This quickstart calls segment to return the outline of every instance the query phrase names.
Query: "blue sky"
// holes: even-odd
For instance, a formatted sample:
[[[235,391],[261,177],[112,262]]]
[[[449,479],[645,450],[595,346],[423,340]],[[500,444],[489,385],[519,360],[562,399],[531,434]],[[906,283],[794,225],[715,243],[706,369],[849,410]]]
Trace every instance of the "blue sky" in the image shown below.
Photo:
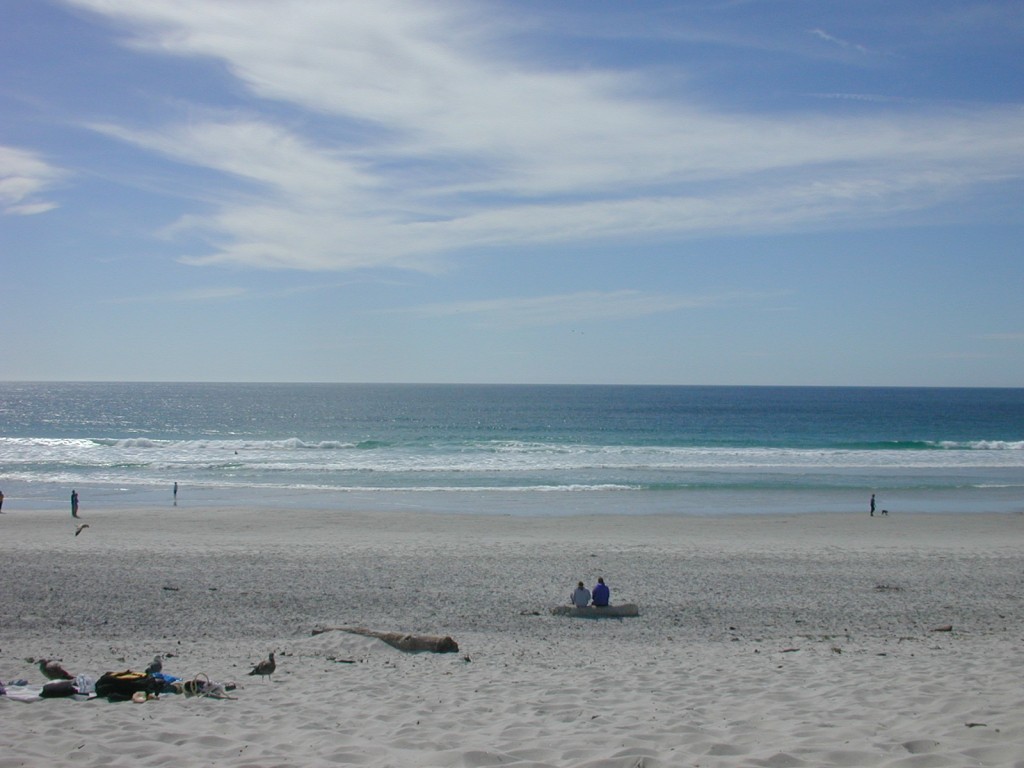
[[[4,0],[0,40],[0,252],[3,274],[0,379],[1022,386],[1024,382],[1024,3],[1006,2],[762,0],[651,2],[345,2],[337,0]]]

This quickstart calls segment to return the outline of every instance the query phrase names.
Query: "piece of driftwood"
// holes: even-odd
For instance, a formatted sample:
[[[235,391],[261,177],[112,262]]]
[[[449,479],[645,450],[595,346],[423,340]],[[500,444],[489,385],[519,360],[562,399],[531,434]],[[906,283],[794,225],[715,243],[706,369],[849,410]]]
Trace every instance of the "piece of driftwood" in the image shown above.
[[[639,616],[639,610],[637,604],[625,603],[603,607],[591,606],[580,607],[565,605],[552,607],[550,612],[554,615],[587,618],[611,618],[634,617]]]
[[[330,631],[339,631],[377,638],[397,649],[407,652],[419,652],[426,651],[436,653],[454,653],[460,651],[457,642],[449,636],[420,635],[397,632],[383,632],[360,627],[328,627],[313,630],[311,634],[315,635]]]

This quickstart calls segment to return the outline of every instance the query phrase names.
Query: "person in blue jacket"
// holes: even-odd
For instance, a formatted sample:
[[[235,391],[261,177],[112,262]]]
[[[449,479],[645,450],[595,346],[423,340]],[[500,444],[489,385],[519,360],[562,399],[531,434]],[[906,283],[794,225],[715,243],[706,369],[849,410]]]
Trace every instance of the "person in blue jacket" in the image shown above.
[[[605,607],[609,605],[610,591],[604,582],[603,577],[599,577],[596,584],[592,590],[592,605],[599,607]]]

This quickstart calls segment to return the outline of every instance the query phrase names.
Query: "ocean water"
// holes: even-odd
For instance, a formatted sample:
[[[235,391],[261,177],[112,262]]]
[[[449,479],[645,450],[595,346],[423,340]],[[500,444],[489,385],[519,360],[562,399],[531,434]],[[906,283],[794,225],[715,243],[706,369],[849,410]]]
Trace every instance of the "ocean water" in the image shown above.
[[[82,512],[118,506],[172,505],[171,484],[179,483],[178,505],[445,511],[519,515],[600,514],[712,514],[823,511],[867,513],[868,497],[876,492],[879,506],[895,512],[1024,512],[1024,389],[741,387],[77,383],[0,383],[0,487],[6,495],[5,509],[63,509],[74,487],[82,499]]]

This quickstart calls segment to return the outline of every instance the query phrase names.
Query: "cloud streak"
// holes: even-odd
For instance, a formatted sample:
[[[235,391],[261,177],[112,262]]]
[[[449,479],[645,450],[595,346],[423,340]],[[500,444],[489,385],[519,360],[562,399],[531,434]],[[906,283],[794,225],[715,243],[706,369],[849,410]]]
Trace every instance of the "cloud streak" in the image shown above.
[[[819,28],[808,30],[812,35],[824,41],[838,46],[844,49],[853,50],[865,54],[870,53],[869,49],[862,45],[850,42],[835,36]]]
[[[650,293],[636,290],[592,291],[567,294],[432,304],[402,310],[403,314],[434,318],[454,317],[475,318],[491,324],[515,327],[542,326],[630,319],[687,310],[705,309],[749,303],[765,298],[760,295],[745,293],[730,293],[688,296]]]
[[[14,147],[0,145],[0,210],[6,215],[28,216],[47,212],[57,207],[55,202],[42,199],[42,193],[48,190],[65,177],[66,173],[62,170],[49,164],[33,152]]]
[[[544,67],[502,31],[516,26],[488,5],[488,19],[461,4],[302,2],[163,0],[73,0],[75,4],[125,25],[128,44],[144,53],[220,60],[253,98],[245,114],[213,114],[154,126],[94,125],[103,134],[190,165],[211,169],[239,182],[239,189],[202,214],[182,217],[171,230],[205,237],[208,249],[185,257],[191,263],[321,271],[375,268],[438,270],[452,254],[485,248],[596,242],[618,237],[681,237],[727,232],[739,234],[865,224],[958,198],[979,187],[1024,176],[1024,115],[1017,109],[994,107],[943,111],[879,106],[871,116],[841,117],[806,112],[780,115],[724,113],[694,99],[659,96],[655,72]],[[329,122],[331,129],[314,132],[260,104],[283,106]],[[821,40],[849,46],[821,30],[812,30]]]

